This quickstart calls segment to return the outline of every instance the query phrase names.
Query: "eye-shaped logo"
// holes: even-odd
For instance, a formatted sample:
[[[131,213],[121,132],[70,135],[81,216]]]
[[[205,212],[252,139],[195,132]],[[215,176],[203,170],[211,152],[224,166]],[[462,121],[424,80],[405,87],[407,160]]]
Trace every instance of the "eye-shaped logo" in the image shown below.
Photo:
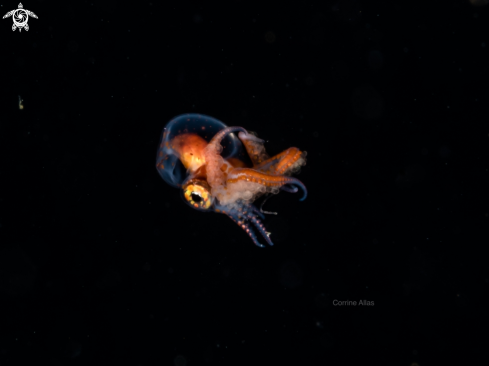
[[[30,16],[37,19],[39,17],[32,12],[23,8],[23,4],[19,3],[18,8],[9,12],[5,15],[4,14],[3,19],[12,16],[14,24],[13,23],[12,30],[15,31],[18,27],[19,33],[23,27],[26,31],[28,31],[29,27],[27,23],[28,21],[29,16]]]

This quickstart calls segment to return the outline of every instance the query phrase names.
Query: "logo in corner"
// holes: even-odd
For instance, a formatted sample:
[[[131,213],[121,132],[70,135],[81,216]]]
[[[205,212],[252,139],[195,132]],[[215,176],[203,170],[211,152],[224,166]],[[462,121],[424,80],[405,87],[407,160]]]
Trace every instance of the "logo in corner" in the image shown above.
[[[29,16],[30,16],[37,19],[39,17],[32,12],[23,8],[23,4],[19,3],[18,8],[9,12],[5,15],[4,14],[3,19],[12,16],[14,25],[13,23],[12,30],[15,31],[18,27],[19,33],[23,27],[26,31],[28,31],[29,27],[27,23],[28,21]]]

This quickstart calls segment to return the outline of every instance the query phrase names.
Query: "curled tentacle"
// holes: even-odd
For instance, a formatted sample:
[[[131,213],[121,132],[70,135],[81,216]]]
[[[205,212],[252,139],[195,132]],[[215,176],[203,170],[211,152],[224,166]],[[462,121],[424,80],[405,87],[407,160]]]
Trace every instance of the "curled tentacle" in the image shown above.
[[[209,143],[210,144],[217,145],[215,146],[219,145],[222,140],[230,133],[236,132],[239,131],[248,134],[246,130],[242,127],[234,126],[230,127],[228,127],[220,131],[215,135],[214,136]]]

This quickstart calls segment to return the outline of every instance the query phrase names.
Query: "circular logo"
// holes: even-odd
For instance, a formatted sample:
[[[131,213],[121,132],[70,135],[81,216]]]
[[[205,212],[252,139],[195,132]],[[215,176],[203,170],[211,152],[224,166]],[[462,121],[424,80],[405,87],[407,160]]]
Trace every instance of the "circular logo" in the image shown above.
[[[16,26],[20,28],[24,27],[27,23],[28,19],[28,15],[26,11],[23,9],[16,9],[13,14],[13,21]]]

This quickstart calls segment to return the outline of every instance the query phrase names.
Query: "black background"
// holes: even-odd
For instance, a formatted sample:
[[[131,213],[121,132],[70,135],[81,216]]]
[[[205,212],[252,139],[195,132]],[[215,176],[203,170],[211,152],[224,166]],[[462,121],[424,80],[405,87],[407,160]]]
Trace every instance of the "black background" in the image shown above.
[[[285,364],[308,365],[347,364],[353,356],[365,363],[408,365],[439,364],[441,358],[461,353],[466,360],[487,347],[484,337],[477,336],[488,300],[487,237],[488,142],[489,8],[483,1],[407,2],[317,1],[258,5],[236,0],[215,4],[197,2],[113,2],[23,2],[24,8],[33,11],[40,19],[29,18],[30,31],[11,31],[12,18],[1,20],[0,178],[0,364],[104,365],[196,365]],[[155,168],[155,156],[162,129],[171,118],[182,113],[202,113],[258,133],[272,155],[294,146],[308,152],[308,162],[297,177],[308,187],[308,199],[284,192],[268,201],[266,209],[280,213],[265,220],[276,246],[259,250],[239,227],[224,215],[197,212],[181,202],[180,193],[163,182]],[[338,306],[335,301],[370,301],[372,306]],[[0,13],[17,8],[17,3],[2,1]],[[19,95],[25,109],[19,110]]]

